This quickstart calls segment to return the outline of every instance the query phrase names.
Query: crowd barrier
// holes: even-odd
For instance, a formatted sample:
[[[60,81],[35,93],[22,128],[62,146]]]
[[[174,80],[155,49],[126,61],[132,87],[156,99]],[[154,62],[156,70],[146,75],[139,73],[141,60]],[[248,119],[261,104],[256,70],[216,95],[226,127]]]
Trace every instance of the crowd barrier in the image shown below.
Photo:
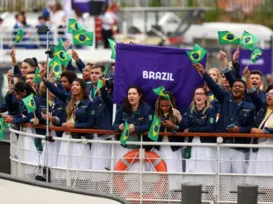
[[[273,176],[265,174],[229,173],[220,173],[220,155],[222,150],[228,148],[257,148],[257,145],[245,144],[225,144],[221,142],[224,137],[250,137],[273,138],[273,135],[265,134],[239,134],[217,133],[176,133],[175,136],[183,136],[187,137],[198,136],[213,136],[217,137],[217,143],[212,143],[144,142],[142,137],[147,137],[147,132],[141,137],[141,141],[137,142],[127,142],[128,145],[139,145],[139,149],[128,151],[124,157],[116,155],[116,151],[120,146],[120,141],[115,140],[115,135],[120,134],[114,131],[83,129],[66,129],[59,127],[50,127],[49,130],[65,131],[83,133],[94,133],[102,135],[113,135],[111,140],[97,140],[75,139],[60,137],[53,137],[55,142],[44,142],[45,136],[35,134],[24,130],[24,128],[20,131],[10,128],[11,134],[10,140],[11,146],[11,175],[22,177],[32,180],[39,175],[48,172],[47,181],[55,185],[65,186],[82,189],[90,191],[98,191],[113,194],[124,198],[132,203],[181,203],[181,193],[176,191],[185,183],[197,183],[203,185],[203,190],[209,192],[202,196],[203,203],[236,203],[237,195],[229,192],[236,191],[238,185],[247,184],[254,184],[258,185],[260,190],[267,194],[259,195],[259,203],[273,203]],[[215,158],[211,159],[203,160],[204,163],[214,163],[215,170],[210,173],[203,173],[201,169],[199,173],[189,172],[185,172],[185,164],[188,160],[181,157],[181,162],[184,167],[181,172],[171,172],[166,169],[166,164],[175,158],[168,159],[160,157],[157,151],[153,149],[149,152],[144,151],[144,146],[170,146],[180,146],[183,148],[188,146],[197,147],[209,147],[215,149]],[[92,148],[96,144],[108,145],[111,154],[95,154],[89,155],[83,154],[84,146],[90,146],[86,144],[92,144]],[[38,153],[36,149],[25,143],[19,142],[23,139],[34,141],[35,138],[40,138],[44,147],[43,153]],[[87,168],[84,164],[89,161],[94,161],[99,162],[108,159],[109,163],[109,168],[101,169]],[[50,147],[56,142],[67,143],[67,148],[65,153],[51,152]],[[66,165],[64,168],[54,164],[52,160],[65,157]],[[76,155],[71,155],[71,150],[76,145],[82,145],[80,153]],[[258,146],[260,149],[265,148],[273,149],[273,145],[267,144]],[[246,153],[245,164],[249,165],[251,161]],[[49,165],[49,171],[38,166]],[[29,160],[29,153],[37,159]],[[37,128],[29,125],[29,128]],[[191,159],[194,163],[197,160]],[[168,135],[174,136],[170,132]],[[45,127],[39,126],[40,129]]]

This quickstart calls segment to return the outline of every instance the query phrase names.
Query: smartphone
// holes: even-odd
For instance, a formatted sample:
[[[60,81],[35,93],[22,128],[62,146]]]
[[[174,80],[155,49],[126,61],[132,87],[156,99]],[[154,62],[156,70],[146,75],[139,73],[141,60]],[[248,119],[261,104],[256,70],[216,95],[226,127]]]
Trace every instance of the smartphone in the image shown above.
[[[168,119],[164,118],[161,118],[159,119],[163,122]]]
[[[12,78],[10,82],[12,86],[13,84],[14,86],[14,79]]]
[[[11,66],[9,69],[9,70],[14,76],[14,66]]]
[[[234,128],[235,125],[233,124],[231,124],[226,127],[228,128]]]
[[[43,114],[46,114],[46,108],[42,108],[41,111]]]

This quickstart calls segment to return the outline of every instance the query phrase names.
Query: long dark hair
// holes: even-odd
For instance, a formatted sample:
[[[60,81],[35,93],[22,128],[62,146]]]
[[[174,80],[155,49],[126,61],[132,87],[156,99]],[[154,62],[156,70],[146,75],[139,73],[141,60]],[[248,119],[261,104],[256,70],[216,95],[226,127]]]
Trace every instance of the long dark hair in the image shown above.
[[[159,96],[157,99],[155,106],[155,113],[157,117],[162,118],[164,117],[164,114],[160,107],[160,101],[164,100],[168,100],[168,99]],[[165,92],[170,96],[170,100],[169,100],[175,109],[176,109],[175,97],[173,96],[171,92],[167,91]],[[169,119],[174,123],[178,122],[177,121],[177,119],[178,118],[174,117],[172,107],[171,107],[169,111]]]
[[[81,88],[80,99],[81,100],[89,99],[87,87],[86,83],[83,79],[77,78],[72,82],[76,81],[79,82]],[[74,110],[76,101],[75,96],[72,95],[71,99],[68,104],[66,108],[67,118],[69,119],[71,117]]]
[[[144,98],[143,93],[140,87],[136,85],[131,85],[127,90],[127,94],[125,99],[124,100],[123,104],[127,113],[131,113],[132,111],[132,107],[128,99],[128,93],[131,88],[132,90],[132,88],[137,90],[137,91],[140,96],[139,104],[143,102],[144,100]]]
[[[20,80],[20,81],[17,82],[14,86],[14,91],[18,93],[18,92],[22,92],[26,91],[26,96],[31,95],[29,94],[34,94],[34,95],[36,94],[32,87],[28,84],[25,82]]]

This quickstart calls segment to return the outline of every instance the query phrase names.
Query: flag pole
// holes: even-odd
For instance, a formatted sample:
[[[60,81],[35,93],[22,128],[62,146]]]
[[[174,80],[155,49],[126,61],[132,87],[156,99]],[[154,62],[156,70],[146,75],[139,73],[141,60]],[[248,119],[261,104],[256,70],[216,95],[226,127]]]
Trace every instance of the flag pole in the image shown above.
[[[46,168],[46,181],[48,184],[49,180],[49,171],[47,165],[48,167],[48,151],[47,153],[48,148],[49,132],[49,99],[49,91],[47,87],[46,92],[46,102],[46,127],[45,144],[45,160],[44,165]],[[49,30],[47,26],[47,47],[46,52],[47,56],[46,61],[46,66],[47,73],[46,77],[49,82],[49,62],[48,64],[50,52],[49,51]]]
[[[237,47],[237,49],[238,51],[240,47],[240,43]]]

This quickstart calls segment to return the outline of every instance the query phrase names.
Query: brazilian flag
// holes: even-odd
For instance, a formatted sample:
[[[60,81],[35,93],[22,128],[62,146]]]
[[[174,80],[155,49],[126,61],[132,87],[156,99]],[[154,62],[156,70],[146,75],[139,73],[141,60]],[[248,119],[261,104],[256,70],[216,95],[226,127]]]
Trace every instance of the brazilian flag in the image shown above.
[[[92,46],[93,44],[93,36],[94,36],[93,32],[87,32],[86,30],[76,31],[74,29],[73,34],[73,42],[74,44],[83,45]]]
[[[254,50],[255,46],[255,44],[259,42],[259,39],[254,35],[246,31],[245,30],[241,38],[240,45],[242,45],[242,46],[247,48],[252,51]]]
[[[63,42],[62,38],[58,37],[58,46],[64,47],[62,46],[64,46],[64,42]]]
[[[164,86],[159,86],[161,87],[155,88],[154,87],[153,91],[155,94],[168,100],[170,100],[170,96],[166,93]]]
[[[39,69],[37,66],[35,70],[34,82],[38,84],[42,83],[41,82],[41,79],[39,71]]]
[[[18,43],[22,41],[24,34],[24,33],[22,28],[18,28],[17,33],[15,40],[15,43]]]
[[[73,19],[69,19],[68,24],[68,33],[73,33],[73,31],[79,31],[83,29],[83,27],[76,21],[78,20]]]
[[[121,143],[124,147],[126,145],[129,135],[129,126],[127,121],[125,121],[124,128],[121,135],[120,140]]]
[[[235,44],[239,45],[240,43],[240,38],[239,38],[232,33],[228,31],[218,31],[218,36],[220,45],[227,44]]]
[[[116,42],[113,40],[109,38],[108,39],[110,45],[111,51],[112,49],[111,59],[116,59]]]
[[[196,64],[200,62],[203,59],[207,52],[205,49],[201,47],[197,44],[196,43],[193,49],[194,50],[188,51],[186,51],[187,55],[188,55],[192,62],[192,63]]]
[[[101,79],[99,79],[97,85],[97,89],[99,89],[103,87],[103,84]]]
[[[3,140],[3,137],[5,129],[5,124],[3,118],[0,118],[0,140]]]
[[[148,133],[148,137],[152,140],[156,142],[158,141],[159,134],[160,130],[161,121],[155,114],[154,116],[151,127],[150,128]]]
[[[57,56],[59,59],[62,65],[67,66],[67,65],[72,58],[70,54],[65,50],[63,46],[55,46],[54,51],[54,56]]]
[[[27,109],[28,113],[34,112],[36,109],[36,104],[34,99],[34,95],[32,94],[30,94],[30,95],[22,99],[23,102]]]
[[[250,58],[253,63],[256,63],[260,58],[262,54],[262,50],[258,49],[260,48],[255,48],[252,53]]]
[[[49,64],[52,69],[53,72],[56,79],[58,79],[62,73],[62,65],[58,57],[56,56],[54,56],[50,62]]]
[[[108,68],[109,70],[108,64],[105,68],[104,72],[103,73],[104,77],[105,75],[105,78],[108,72]]]

